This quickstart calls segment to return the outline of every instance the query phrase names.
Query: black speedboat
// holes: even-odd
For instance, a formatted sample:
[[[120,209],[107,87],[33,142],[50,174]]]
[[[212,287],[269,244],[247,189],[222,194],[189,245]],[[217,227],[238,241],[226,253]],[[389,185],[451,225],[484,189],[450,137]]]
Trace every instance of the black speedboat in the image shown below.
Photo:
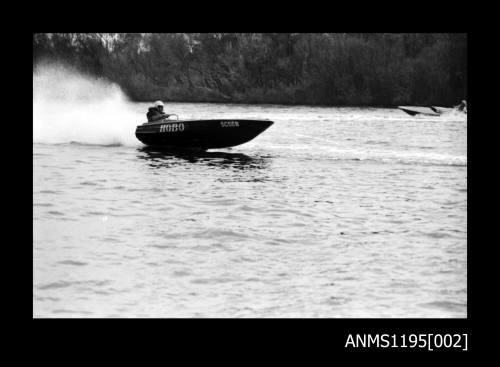
[[[210,149],[231,147],[245,143],[253,139],[273,124],[270,120],[217,119],[201,120],[176,120],[164,119],[159,121],[149,122],[137,126],[135,134],[140,141],[148,146],[159,147],[167,149],[199,149],[203,150]]]
[[[453,110],[462,112],[466,114],[467,113],[466,108],[461,110],[458,107],[452,108],[433,106],[426,107],[406,106],[398,106],[398,110],[399,109],[403,111],[412,116],[418,115],[435,116],[439,116],[445,113],[448,113]]]
[[[438,116],[442,113],[438,111],[437,110],[430,107],[405,106],[398,106],[398,110],[399,109],[403,111],[412,116],[419,115],[434,116]]]

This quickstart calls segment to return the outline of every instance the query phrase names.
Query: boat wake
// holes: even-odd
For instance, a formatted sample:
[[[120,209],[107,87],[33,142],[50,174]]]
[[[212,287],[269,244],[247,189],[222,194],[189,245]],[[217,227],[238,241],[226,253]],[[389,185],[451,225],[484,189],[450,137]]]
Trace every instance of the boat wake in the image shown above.
[[[294,144],[290,145],[274,144],[266,145],[267,150],[286,152],[286,156],[295,156],[300,159],[310,160],[315,160],[322,159],[334,161],[356,161],[393,164],[443,166],[450,166],[467,167],[467,156],[415,150],[411,151],[406,151],[386,149],[371,149],[362,147],[349,149],[350,148],[338,148],[331,145],[326,145],[316,144],[313,151],[309,144]]]
[[[132,105],[119,87],[115,84],[83,74],[65,65],[50,63],[41,63],[34,69],[33,76],[33,142],[50,144],[73,143],[107,146],[127,145],[134,146],[139,145],[134,135],[135,124],[143,118],[141,114],[133,109]]]

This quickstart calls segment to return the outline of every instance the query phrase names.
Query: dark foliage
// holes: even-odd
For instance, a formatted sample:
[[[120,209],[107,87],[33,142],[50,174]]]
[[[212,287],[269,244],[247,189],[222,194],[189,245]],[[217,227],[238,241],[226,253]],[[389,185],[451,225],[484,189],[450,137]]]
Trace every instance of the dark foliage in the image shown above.
[[[33,67],[41,60],[56,60],[72,65],[83,71],[108,79],[119,84],[131,99],[138,101],[161,99],[168,101],[343,105],[374,106],[391,106],[404,104],[423,105],[453,105],[467,97],[467,34],[312,33],[242,33],[102,34],[54,33],[33,35]]]

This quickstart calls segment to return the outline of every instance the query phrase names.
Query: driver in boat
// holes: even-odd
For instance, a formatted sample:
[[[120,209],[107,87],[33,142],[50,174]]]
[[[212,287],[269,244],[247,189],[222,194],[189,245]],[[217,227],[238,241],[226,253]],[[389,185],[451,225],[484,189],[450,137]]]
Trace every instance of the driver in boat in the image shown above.
[[[151,122],[167,118],[171,115],[167,114],[163,111],[164,105],[162,101],[155,101],[154,106],[149,108],[147,114],[148,123],[149,122]]]
[[[460,104],[457,107],[458,110],[461,111],[465,112],[466,114],[467,110],[467,104],[465,100],[462,100]]]

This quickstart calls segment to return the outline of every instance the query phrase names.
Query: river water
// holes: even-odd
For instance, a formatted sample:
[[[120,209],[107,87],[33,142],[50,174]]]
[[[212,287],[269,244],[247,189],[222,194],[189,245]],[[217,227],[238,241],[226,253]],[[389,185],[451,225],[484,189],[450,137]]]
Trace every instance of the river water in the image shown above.
[[[33,186],[33,317],[460,317],[467,317],[467,116],[454,112],[437,117],[412,117],[397,109],[338,108],[323,107],[166,103],[166,111],[184,118],[269,118],[275,124],[252,141],[238,147],[210,151],[203,154],[171,155],[146,149],[134,136],[135,125],[144,121],[146,103],[127,103],[118,120],[105,121],[89,111],[83,116],[71,108],[62,112],[51,105],[34,103]]]

